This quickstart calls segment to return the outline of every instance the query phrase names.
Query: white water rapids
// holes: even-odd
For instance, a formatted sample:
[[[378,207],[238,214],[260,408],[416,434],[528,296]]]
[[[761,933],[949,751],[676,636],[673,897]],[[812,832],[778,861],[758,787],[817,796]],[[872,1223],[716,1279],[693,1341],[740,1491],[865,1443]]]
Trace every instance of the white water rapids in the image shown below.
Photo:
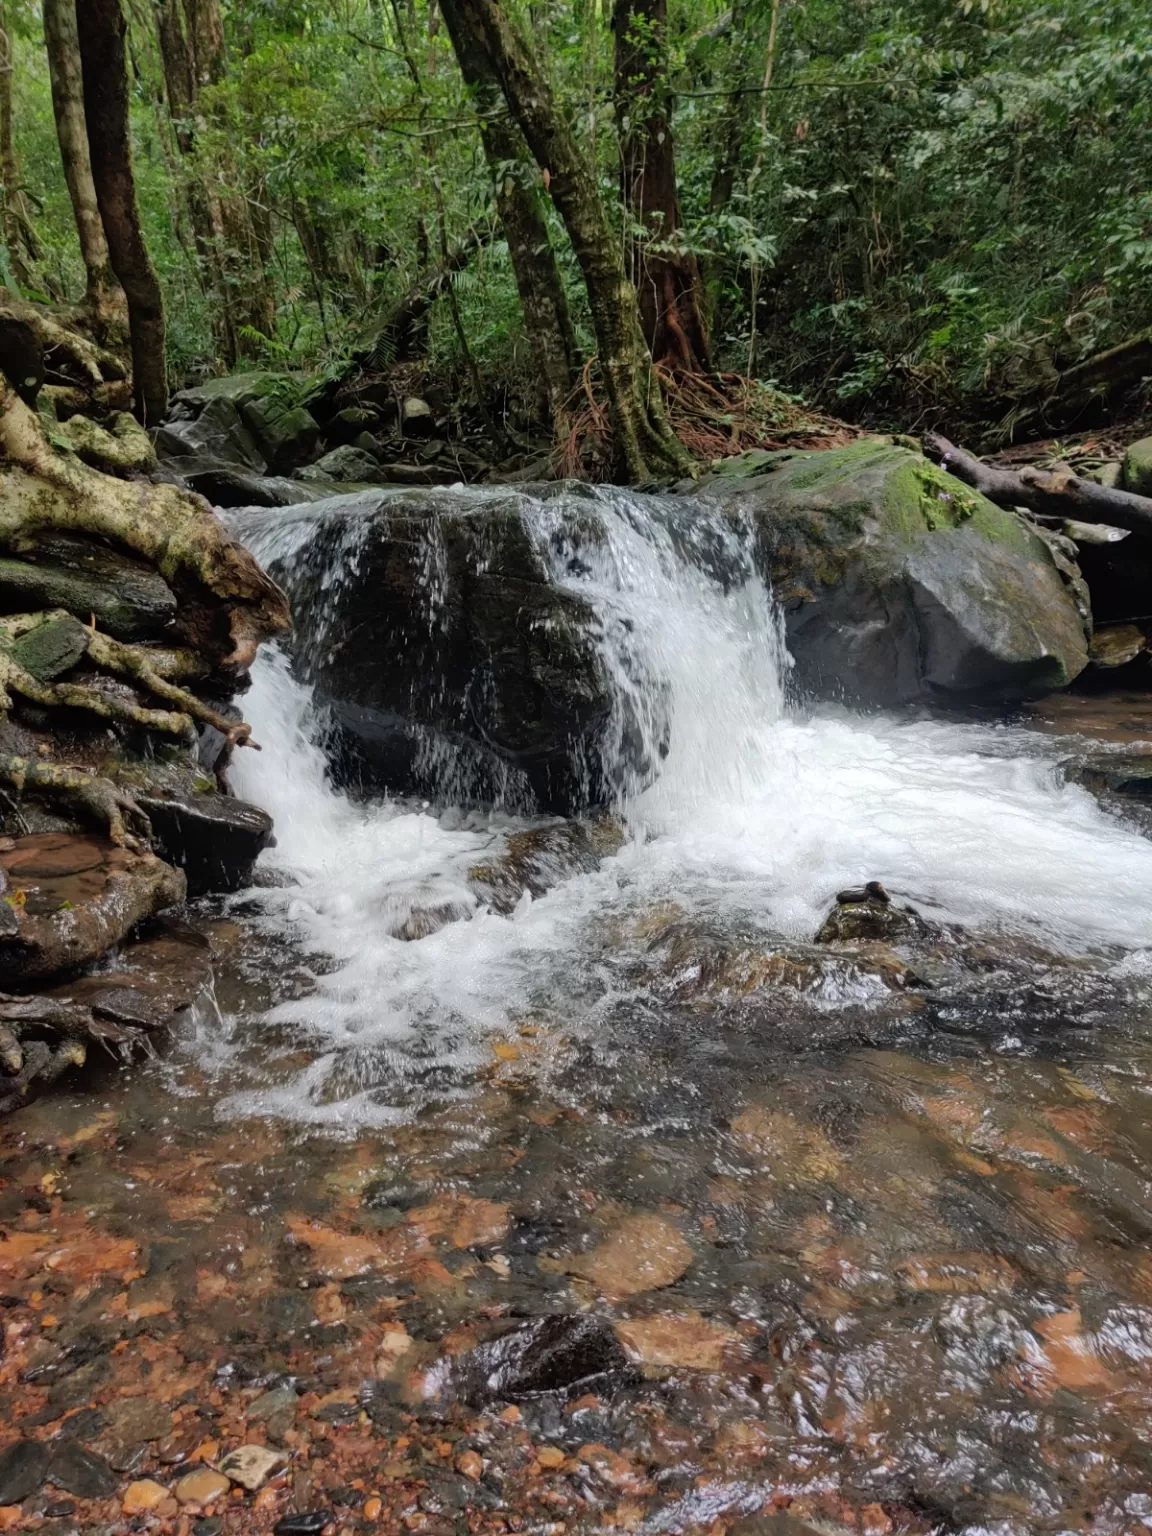
[[[661,513],[657,502],[612,490],[597,497],[608,536],[572,562],[560,533],[562,496],[537,539],[559,582],[591,600],[600,621],[599,645],[626,718],[639,719],[660,770],[648,785],[620,776],[620,806],[630,837],[620,853],[504,917],[478,907],[464,882],[468,867],[497,853],[508,819],[441,806],[354,802],[329,785],[309,695],[276,651],[261,656],[245,707],[263,752],[238,754],[233,788],[275,816],[277,847],[263,856],[286,883],[244,895],[266,925],[307,955],[324,957],[310,994],[275,1012],[316,1054],[312,1064],[286,1084],[236,1094],[229,1108],[340,1126],[386,1122],[402,1111],[381,1083],[399,1051],[431,1027],[453,1061],[468,1061],[484,1033],[540,1006],[579,1011],[581,996],[602,998],[614,981],[601,973],[594,930],[605,913],[675,900],[688,911],[798,939],[811,938],[839,887],[875,878],[928,914],[976,927],[1033,931],[1071,951],[1144,948],[1152,938],[1152,843],[1110,818],[1084,789],[1062,783],[1052,742],[1021,729],[792,709],[786,702],[787,659],[770,595],[731,528],[699,520],[690,528]],[[265,559],[307,546],[316,513],[308,507],[244,516],[243,534]],[[415,943],[388,936],[398,913],[452,901],[473,907],[473,914]],[[355,528],[342,546],[354,566]]]

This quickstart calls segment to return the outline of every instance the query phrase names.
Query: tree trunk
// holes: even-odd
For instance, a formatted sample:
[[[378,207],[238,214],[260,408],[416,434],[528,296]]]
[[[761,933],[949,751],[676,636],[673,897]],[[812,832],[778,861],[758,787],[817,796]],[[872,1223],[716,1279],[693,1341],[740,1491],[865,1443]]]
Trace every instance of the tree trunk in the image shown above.
[[[39,286],[34,269],[40,257],[40,248],[30,221],[27,200],[22,189],[22,179],[14,142],[12,101],[13,93],[14,49],[5,6],[0,0],[0,184],[0,224],[13,278],[26,295]]]
[[[538,175],[519,128],[507,118],[500,87],[482,30],[466,24],[466,17],[452,5],[444,15],[462,77],[477,111],[482,144],[494,183],[497,214],[508,241],[509,252],[533,354],[553,425],[559,429],[573,384],[576,360],[575,337],[563,283],[541,204]]]
[[[669,427],[640,323],[635,292],[625,270],[620,244],[612,230],[597,187],[595,169],[580,152],[530,46],[510,20],[499,0],[447,0],[442,11],[456,10],[461,24],[482,31],[508,107],[517,121],[568,232],[585,281],[610,408],[620,472],[631,481],[641,481],[662,473],[683,473],[691,462]]]
[[[102,338],[122,324],[126,315],[125,298],[113,274],[92,176],[84,111],[83,87],[77,28],[76,0],[43,0],[44,33],[57,135],[86,274],[85,305]]]
[[[124,290],[129,311],[135,408],[144,425],[155,425],[164,417],[167,401],[164,312],[160,288],[141,230],[131,152],[124,19],[119,0],[83,0],[77,11],[84,100],[92,174],[112,267]]]
[[[632,223],[646,231],[641,240],[629,240],[630,274],[639,296],[641,322],[653,359],[676,372],[708,371],[711,367],[711,348],[705,320],[701,279],[695,255],[681,247],[681,220],[676,179],[667,54],[667,0],[616,0],[613,16],[615,40],[615,105],[621,153],[623,203]]]

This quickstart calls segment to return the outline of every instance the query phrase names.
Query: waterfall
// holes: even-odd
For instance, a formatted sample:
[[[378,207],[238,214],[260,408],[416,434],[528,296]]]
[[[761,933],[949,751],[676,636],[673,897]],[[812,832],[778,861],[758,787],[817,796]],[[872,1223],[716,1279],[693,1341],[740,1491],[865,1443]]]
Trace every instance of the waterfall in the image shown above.
[[[302,1032],[318,1055],[292,1083],[239,1094],[231,1106],[335,1124],[379,1123],[399,1113],[416,1059],[446,1069],[472,1061],[479,1035],[539,1005],[571,1010],[597,967],[597,918],[674,899],[689,912],[795,939],[811,938],[838,887],[876,877],[927,914],[978,928],[1026,931],[1073,952],[1140,950],[1152,935],[1152,844],[1105,813],[1084,789],[1062,782],[1054,743],[1022,728],[857,715],[837,708],[805,709],[787,704],[787,659],[778,615],[739,528],[666,500],[613,489],[596,492],[597,538],[574,537],[574,511],[587,515],[589,492],[551,494],[533,518],[533,535],[557,584],[587,600],[595,613],[596,644],[614,690],[604,764],[631,836],[617,856],[502,917],[479,905],[467,882],[468,869],[501,849],[516,817],[442,803],[355,802],[331,787],[318,744],[324,722],[275,647],[260,656],[246,708],[264,752],[237,755],[234,789],[275,816],[277,847],[264,855],[280,882],[242,896],[268,927],[321,960],[309,995],[275,1009],[272,1020]],[[241,527],[258,554],[307,558],[319,520],[334,516],[321,505],[242,518]],[[340,498],[339,568],[311,569],[309,581],[334,584],[353,573],[362,514],[353,498]],[[398,916],[412,907],[447,906],[464,916],[416,943],[393,938]],[[428,560],[433,597],[437,562]]]

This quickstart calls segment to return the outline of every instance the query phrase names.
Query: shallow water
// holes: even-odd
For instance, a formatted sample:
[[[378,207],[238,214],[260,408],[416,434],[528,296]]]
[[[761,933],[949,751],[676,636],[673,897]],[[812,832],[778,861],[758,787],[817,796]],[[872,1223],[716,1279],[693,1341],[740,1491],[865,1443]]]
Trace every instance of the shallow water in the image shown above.
[[[645,521],[632,497],[603,493],[612,538],[574,560],[560,506],[540,537],[557,577],[594,599],[618,695],[618,735],[641,733],[648,772],[618,768],[620,847],[541,892],[486,905],[474,875],[541,834],[531,819],[440,804],[356,803],[329,787],[310,698],[278,655],[262,658],[246,710],[265,749],[238,765],[236,789],[273,811],[278,833],[256,887],[199,915],[216,948],[217,1009],[202,1007],[167,1060],[37,1104],[0,1125],[3,1218],[28,1239],[0,1260],[0,1288],[37,1306],[15,1308],[0,1416],[51,1435],[61,1414],[137,1391],[180,1406],[188,1441],[273,1439],[293,1468],[265,1509],[228,1506],[229,1530],[263,1531],[285,1507],[332,1506],[347,1529],[722,1531],[763,1506],[832,1530],[1131,1532],[1152,1526],[1152,1258],[1152,844],[1060,775],[1066,740],[1026,726],[907,720],[790,708],[778,623],[735,530],[703,529],[693,550],[670,510]],[[507,1405],[464,1384],[476,1343],[536,1318],[581,1313],[607,1320],[634,1366]],[[838,888],[876,877],[929,923],[886,948],[811,945]],[[245,1420],[260,1391],[284,1380],[299,1394],[289,1428]],[[73,1392],[77,1339],[122,1349],[113,1368]],[[394,937],[416,914],[449,911],[456,919],[414,941]],[[1109,717],[1105,700],[1075,715],[1078,733]],[[307,548],[304,513],[276,538]],[[139,1465],[166,1477],[155,1442]]]

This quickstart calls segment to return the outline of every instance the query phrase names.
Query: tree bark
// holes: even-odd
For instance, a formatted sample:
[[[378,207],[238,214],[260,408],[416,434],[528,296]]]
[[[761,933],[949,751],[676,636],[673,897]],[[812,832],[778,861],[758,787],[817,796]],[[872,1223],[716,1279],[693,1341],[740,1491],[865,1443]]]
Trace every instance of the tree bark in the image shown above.
[[[597,187],[595,169],[580,152],[530,45],[511,21],[499,0],[448,0],[441,9],[458,11],[461,23],[482,31],[506,102],[520,128],[568,232],[583,275],[599,351],[599,360],[608,396],[620,473],[634,483],[665,473],[683,473],[690,465],[689,457],[668,426],[657,381],[639,321],[636,293],[626,273],[620,244],[611,227]]]
[[[1152,499],[1116,488],[1110,488],[1079,478],[1068,468],[1045,471],[1031,467],[1015,472],[988,465],[962,448],[958,448],[937,433],[928,434],[924,440],[925,455],[999,506],[1022,507],[1040,515],[1115,526],[1152,538]]]
[[[5,3],[0,0],[0,224],[12,276],[27,298],[30,290],[39,286],[35,272],[41,254],[38,240],[31,224],[27,200],[22,188],[22,178],[14,141],[12,96],[13,90],[14,52]]]
[[[672,130],[667,48],[667,0],[616,0],[613,16],[615,43],[615,106],[621,155],[622,198],[631,222],[645,232],[639,240],[629,240],[630,276],[639,296],[641,323],[653,358],[674,372],[710,371],[711,353],[699,267],[694,254],[683,248]]]
[[[43,23],[55,121],[64,172],[70,196],[86,278],[85,305],[99,334],[104,337],[123,324],[126,317],[125,297],[113,274],[93,181],[84,111],[83,86],[77,27],[76,0],[43,0]]]
[[[476,108],[481,139],[494,185],[496,210],[506,237],[531,348],[554,428],[560,428],[574,380],[576,355],[575,336],[564,287],[542,207],[538,175],[518,126],[508,118],[500,87],[483,32],[468,23],[461,11],[451,5],[444,15],[462,77]]]
[[[136,415],[146,425],[157,425],[166,413],[167,399],[164,310],[160,288],[141,230],[131,153],[124,18],[119,0],[83,0],[77,11],[85,112],[92,174],[112,267],[124,290],[128,305]]]

